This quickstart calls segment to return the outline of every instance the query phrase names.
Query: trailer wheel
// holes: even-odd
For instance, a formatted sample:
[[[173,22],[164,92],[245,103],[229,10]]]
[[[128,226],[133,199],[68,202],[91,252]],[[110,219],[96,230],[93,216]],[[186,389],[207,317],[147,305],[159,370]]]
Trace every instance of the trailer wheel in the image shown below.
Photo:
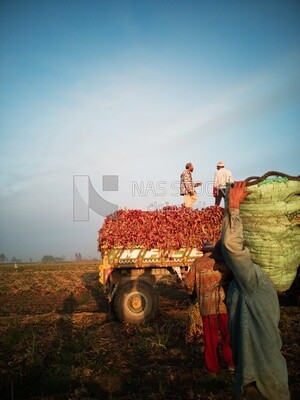
[[[130,281],[118,287],[113,300],[113,309],[115,314],[120,321],[135,324],[141,324],[150,321],[155,315],[157,308],[157,297],[154,288],[146,282],[142,280],[133,280],[135,281]]]

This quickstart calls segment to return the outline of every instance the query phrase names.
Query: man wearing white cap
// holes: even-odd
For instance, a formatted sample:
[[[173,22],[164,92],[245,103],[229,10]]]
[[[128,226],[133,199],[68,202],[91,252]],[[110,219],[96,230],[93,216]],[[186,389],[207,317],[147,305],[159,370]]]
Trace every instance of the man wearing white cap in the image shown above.
[[[222,198],[225,198],[226,186],[227,183],[231,183],[233,182],[232,178],[232,174],[229,170],[225,169],[225,167],[224,162],[220,161],[217,165],[217,170],[214,177],[214,183],[213,194],[215,198],[215,205],[220,206],[220,205]]]

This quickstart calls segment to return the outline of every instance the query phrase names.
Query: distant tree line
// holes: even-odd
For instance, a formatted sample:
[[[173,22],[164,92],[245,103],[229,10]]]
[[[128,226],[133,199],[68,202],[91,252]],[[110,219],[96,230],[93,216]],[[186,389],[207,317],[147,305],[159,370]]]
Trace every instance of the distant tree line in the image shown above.
[[[0,255],[0,263],[10,262],[13,263],[21,263],[22,261],[23,260],[15,257],[15,256],[10,259],[12,260],[10,260],[6,257],[4,253],[3,253],[1,254]]]
[[[60,256],[60,257],[49,255],[44,255],[41,260],[41,262],[61,262],[65,261],[65,256]],[[15,257],[15,256],[10,259],[10,260],[6,257],[4,253],[3,253],[1,254],[0,255],[0,263],[6,263],[4,262],[10,263],[8,262],[15,263],[22,263],[23,261],[24,260]],[[78,261],[84,260],[84,259],[79,251],[78,253],[75,253],[75,260]],[[32,258],[29,258],[29,263],[33,262]],[[93,260],[97,260],[97,258],[93,258]],[[92,259],[90,256],[89,258],[85,258],[88,259]]]
[[[65,256],[57,257],[51,256],[53,255],[46,255],[40,260],[43,262],[61,262],[65,261]]]
[[[57,257],[50,255],[46,255],[42,257],[41,261],[44,262],[61,262],[65,261],[65,256]],[[3,252],[1,255],[0,253],[0,263],[6,263],[4,262],[10,263],[8,262],[15,263],[22,263],[23,261],[23,260],[14,256],[9,260],[5,255]],[[33,262],[32,258],[29,258],[29,263]]]

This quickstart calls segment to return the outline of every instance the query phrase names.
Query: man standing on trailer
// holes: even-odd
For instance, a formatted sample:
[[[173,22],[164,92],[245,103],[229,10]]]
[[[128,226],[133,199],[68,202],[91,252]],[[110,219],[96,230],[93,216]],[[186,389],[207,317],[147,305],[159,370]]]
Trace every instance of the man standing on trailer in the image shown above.
[[[226,185],[227,183],[231,183],[233,182],[232,177],[232,172],[226,169],[225,168],[224,162],[220,161],[219,161],[217,165],[217,170],[214,176],[214,181],[213,194],[215,198],[215,205],[220,206],[222,198],[226,199],[225,198],[226,190]]]
[[[194,167],[192,163],[187,163],[185,168],[186,168],[182,173],[180,179],[180,194],[184,196],[184,206],[188,208],[191,208],[196,201],[197,201],[198,197],[196,193],[195,188],[201,185],[201,183],[199,182],[193,183],[192,174]]]

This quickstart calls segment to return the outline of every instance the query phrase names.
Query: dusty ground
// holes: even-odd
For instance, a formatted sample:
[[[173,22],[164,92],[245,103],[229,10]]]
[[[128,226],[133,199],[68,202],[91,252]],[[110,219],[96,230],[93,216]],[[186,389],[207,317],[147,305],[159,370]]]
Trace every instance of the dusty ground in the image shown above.
[[[118,323],[110,313],[108,303],[98,282],[97,273],[97,262],[82,262],[78,263],[20,265],[18,272],[10,265],[0,265],[0,399],[39,399],[48,400],[59,399],[148,400],[187,400],[230,399],[232,376],[224,367],[217,380],[206,375],[203,369],[202,339],[192,335],[198,327],[191,323],[191,311],[194,310],[186,293],[174,280],[166,280],[158,285],[159,311],[153,323],[143,326],[135,326]],[[281,317],[280,328],[282,332],[283,353],[287,361],[292,399],[300,398],[299,367],[300,345],[298,292],[292,291],[280,297],[281,307]]]

